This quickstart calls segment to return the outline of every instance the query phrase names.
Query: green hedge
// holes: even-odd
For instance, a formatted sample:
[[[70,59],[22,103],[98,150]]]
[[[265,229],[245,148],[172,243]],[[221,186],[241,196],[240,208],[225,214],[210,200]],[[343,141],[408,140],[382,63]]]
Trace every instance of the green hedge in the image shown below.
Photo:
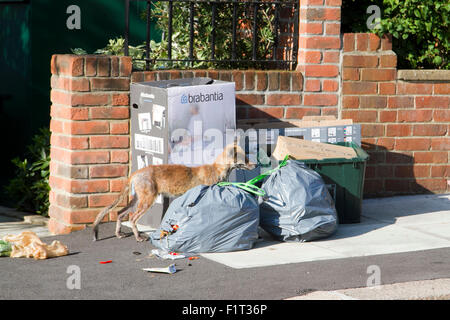
[[[449,0],[343,0],[342,13],[342,32],[374,32],[380,35],[388,33],[393,36],[393,50],[398,54],[398,67],[402,69],[450,69],[449,55],[450,47],[449,39],[450,31],[449,26],[450,4]],[[367,20],[372,13],[366,13],[367,8],[371,5],[377,5],[381,10],[381,17],[378,29],[369,30],[366,24]]]
[[[49,128],[42,128],[33,138],[33,142],[27,146],[27,151],[23,159],[17,157],[11,161],[15,166],[15,176],[9,182],[5,189],[6,193],[17,209],[30,212],[36,213],[44,216],[48,216],[49,201],[49,195],[50,189],[49,184],[50,144],[50,132]]]

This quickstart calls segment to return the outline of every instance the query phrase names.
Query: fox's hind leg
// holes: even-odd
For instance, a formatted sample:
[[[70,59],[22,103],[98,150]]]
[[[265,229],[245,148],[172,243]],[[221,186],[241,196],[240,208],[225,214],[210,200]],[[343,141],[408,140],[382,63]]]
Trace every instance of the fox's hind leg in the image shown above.
[[[117,217],[115,234],[117,238],[121,238],[125,237],[125,235],[121,230],[121,224],[124,219],[128,216],[130,212],[136,210],[137,196],[135,195],[129,204],[118,212],[118,216]]]

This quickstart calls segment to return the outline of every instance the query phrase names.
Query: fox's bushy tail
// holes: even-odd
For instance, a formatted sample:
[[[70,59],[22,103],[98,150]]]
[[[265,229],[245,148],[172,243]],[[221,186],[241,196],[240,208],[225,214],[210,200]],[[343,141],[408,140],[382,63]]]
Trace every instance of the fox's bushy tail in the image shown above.
[[[98,214],[93,224],[93,241],[96,241],[98,236],[98,228],[100,223],[106,214],[111,210],[116,207],[119,203],[123,201],[127,195],[128,195],[130,187],[128,183],[119,195],[115,202],[108,207],[106,208]]]

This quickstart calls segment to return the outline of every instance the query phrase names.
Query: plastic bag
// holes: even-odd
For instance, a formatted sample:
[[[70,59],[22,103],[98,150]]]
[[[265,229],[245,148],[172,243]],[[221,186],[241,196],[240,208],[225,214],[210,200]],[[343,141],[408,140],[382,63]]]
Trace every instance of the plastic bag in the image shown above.
[[[289,160],[285,165],[272,173],[263,184],[261,188],[266,192],[266,200],[260,206],[260,223],[262,228],[279,240],[286,241],[297,241],[304,242],[326,237],[334,233],[337,228],[337,216],[335,206],[332,198],[326,186],[321,177],[318,173],[301,163]]]
[[[168,259],[172,260],[183,259],[192,255],[187,254],[180,254],[173,252],[168,252],[164,250],[158,249],[153,249],[152,251],[151,249],[151,254],[159,258],[164,259]]]
[[[217,185],[207,186],[201,185],[191,189],[171,203],[158,230],[151,234],[152,245],[169,252],[190,253],[226,252],[251,249],[258,238],[259,212],[259,206],[257,200],[251,193],[240,188],[235,185]],[[161,238],[162,231],[165,236]]]
[[[12,249],[10,243],[2,240],[0,240],[0,257],[4,257],[5,256],[9,257]]]
[[[45,259],[54,257],[63,256],[68,254],[68,248],[59,241],[55,240],[49,245],[48,245],[41,241],[39,237],[35,233],[31,231],[24,231],[18,235],[8,235],[3,238],[3,240],[11,244],[11,248],[10,257],[17,258],[24,257],[28,258],[41,259]]]

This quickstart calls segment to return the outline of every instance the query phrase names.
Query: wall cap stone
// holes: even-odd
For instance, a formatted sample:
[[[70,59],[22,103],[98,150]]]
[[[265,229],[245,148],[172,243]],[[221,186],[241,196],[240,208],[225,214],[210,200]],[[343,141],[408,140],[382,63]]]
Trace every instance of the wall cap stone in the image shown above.
[[[397,75],[397,80],[412,81],[450,81],[450,70],[398,70]]]

